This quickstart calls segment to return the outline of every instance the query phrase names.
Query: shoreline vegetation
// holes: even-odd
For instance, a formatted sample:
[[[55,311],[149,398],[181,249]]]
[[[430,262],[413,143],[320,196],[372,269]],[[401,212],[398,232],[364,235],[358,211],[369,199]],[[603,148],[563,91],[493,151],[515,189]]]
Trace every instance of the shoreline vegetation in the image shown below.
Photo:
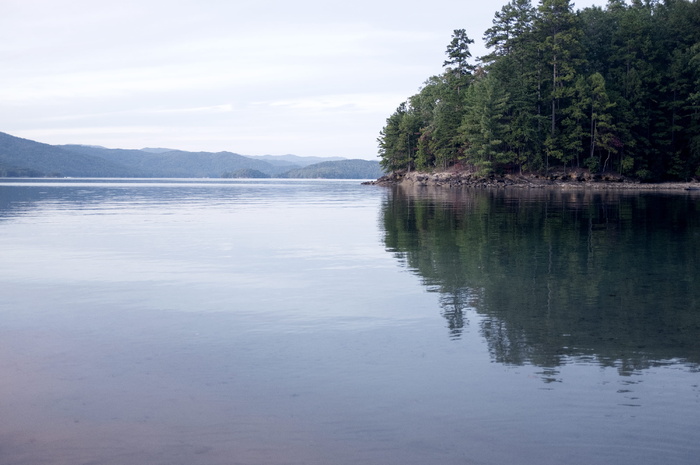
[[[606,181],[610,185],[650,189],[700,180],[700,2],[693,0],[609,0],[604,8],[596,6],[575,10],[572,0],[512,0],[495,13],[492,25],[483,36],[489,54],[473,58],[469,46],[474,42],[465,29],[456,29],[446,49],[442,73],[428,78],[415,94],[404,100],[388,118],[378,137],[380,163],[387,173],[423,172],[436,174],[411,174],[407,180],[445,184],[463,184],[465,174],[447,174],[454,166],[476,171],[479,179],[500,180],[500,184],[548,185],[569,181],[569,176],[551,178],[551,173],[563,170],[588,185],[594,185],[608,174],[579,179],[582,168],[591,173],[616,173],[624,178]],[[507,173],[548,173],[544,176],[509,176]],[[631,184],[626,179],[640,180]]]
[[[535,189],[555,188],[564,189],[594,189],[627,190],[662,191],[666,190],[681,191],[700,191],[700,182],[696,180],[688,182],[666,182],[648,183],[633,179],[614,173],[601,173],[591,174],[587,169],[562,170],[554,170],[547,174],[530,173],[520,174],[493,174],[483,175],[470,170],[458,169],[452,169],[444,171],[429,172],[400,170],[387,174],[373,181],[364,182],[365,185],[394,186],[392,185],[445,187],[452,188],[466,187],[475,188],[493,188],[497,189],[508,188]]]

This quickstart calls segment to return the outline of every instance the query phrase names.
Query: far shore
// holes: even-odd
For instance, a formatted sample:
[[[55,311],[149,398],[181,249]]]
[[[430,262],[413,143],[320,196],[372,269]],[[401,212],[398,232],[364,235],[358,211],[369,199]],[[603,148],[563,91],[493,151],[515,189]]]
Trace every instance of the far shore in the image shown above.
[[[460,170],[452,170],[436,172],[402,171],[390,173],[374,181],[368,181],[363,184],[388,186],[401,184],[406,185],[456,187],[495,188],[550,188],[571,189],[575,188],[662,191],[667,190],[680,191],[678,190],[700,191],[700,181],[696,180],[688,182],[642,182],[624,177],[616,173],[591,174],[586,170],[578,169],[567,171],[560,170],[551,172],[547,175],[537,174],[512,174],[479,176],[473,172]]]

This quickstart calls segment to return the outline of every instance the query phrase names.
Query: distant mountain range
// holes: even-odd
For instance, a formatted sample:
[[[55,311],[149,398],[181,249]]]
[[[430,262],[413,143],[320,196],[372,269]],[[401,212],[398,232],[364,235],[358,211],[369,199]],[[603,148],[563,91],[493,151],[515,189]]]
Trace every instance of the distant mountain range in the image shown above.
[[[16,137],[0,132],[0,177],[111,177],[200,178],[241,177],[247,174],[251,177],[336,178],[357,179],[374,179],[384,175],[378,161],[352,160],[335,157],[302,157],[294,155],[283,155],[245,156],[230,152],[192,152],[163,148],[146,148],[139,150],[115,149],[85,145],[50,145]]]
[[[377,172],[380,178],[384,174],[378,164],[378,162],[358,159],[344,159],[346,160],[328,161],[312,164],[302,168],[293,169],[283,174],[282,177],[291,178],[317,178],[340,179],[377,179]]]

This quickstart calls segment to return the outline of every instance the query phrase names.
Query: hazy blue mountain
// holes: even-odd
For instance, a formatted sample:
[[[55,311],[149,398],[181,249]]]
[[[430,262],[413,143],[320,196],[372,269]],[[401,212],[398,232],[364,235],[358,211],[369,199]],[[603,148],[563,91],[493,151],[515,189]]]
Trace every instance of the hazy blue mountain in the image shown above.
[[[341,157],[303,157],[290,154],[284,155],[273,155],[251,156],[247,156],[250,158],[258,159],[280,166],[289,166],[289,169],[300,167],[303,167],[327,161],[334,161],[345,160]]]
[[[54,146],[16,137],[0,132],[0,176],[59,176],[82,177],[133,177],[143,175],[137,169],[85,153],[80,153]],[[94,148],[90,150],[98,150]]]
[[[146,148],[138,150],[114,149],[91,145],[66,145],[54,146],[12,136],[0,132],[0,176],[55,176],[88,177],[200,177],[219,178],[223,176],[325,178],[374,179],[383,175],[378,163],[362,160],[347,160],[336,157],[302,157],[294,155],[283,155],[245,156],[230,152],[192,152],[159,148]]]
[[[175,151],[175,149],[167,148],[150,148],[146,147],[148,148],[143,148],[139,150],[150,153],[162,153],[166,152]]]
[[[149,177],[220,177],[225,173],[243,169],[253,169],[272,176],[287,170],[287,168],[280,168],[265,162],[229,152],[212,153],[208,152],[191,152],[175,150],[163,152],[151,152],[140,150],[110,149],[98,149],[84,146],[68,145],[63,147],[102,158],[136,168]]]
[[[291,170],[283,175],[283,177],[292,178],[317,178],[340,179],[375,179],[380,177],[384,174],[378,161],[372,161],[357,159],[350,160],[328,161],[307,166],[302,168]]]

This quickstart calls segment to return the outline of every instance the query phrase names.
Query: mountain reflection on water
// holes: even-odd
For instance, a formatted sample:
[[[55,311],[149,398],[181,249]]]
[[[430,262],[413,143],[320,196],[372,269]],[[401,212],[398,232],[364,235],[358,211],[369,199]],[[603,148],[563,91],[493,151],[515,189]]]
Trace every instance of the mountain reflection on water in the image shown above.
[[[550,368],[584,360],[606,366],[616,366],[623,374],[661,364],[683,364],[695,371],[700,363],[700,197],[682,192],[672,194],[579,190],[463,190],[397,186],[381,208],[385,246],[408,268],[417,274],[430,291],[438,292],[451,337],[460,338],[471,309],[479,315],[479,331],[487,341],[493,361],[515,365],[530,364]]]

